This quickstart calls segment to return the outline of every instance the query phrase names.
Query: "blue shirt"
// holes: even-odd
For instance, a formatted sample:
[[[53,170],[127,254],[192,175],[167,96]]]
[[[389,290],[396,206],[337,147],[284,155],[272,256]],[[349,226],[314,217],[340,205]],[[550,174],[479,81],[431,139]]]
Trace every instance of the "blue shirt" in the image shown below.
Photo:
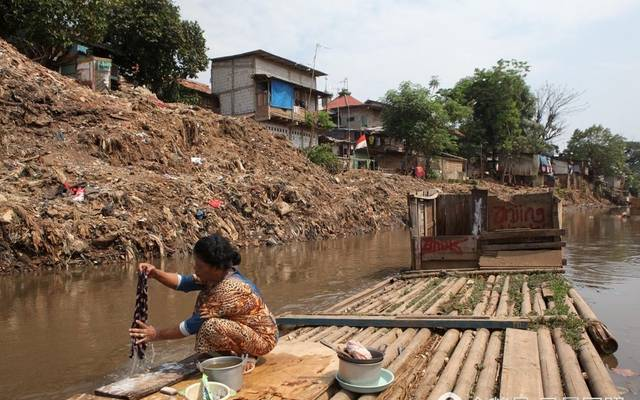
[[[197,309],[189,318],[181,322],[179,326],[180,332],[185,336],[189,336],[197,333],[205,320],[200,315]],[[176,290],[185,292],[189,292],[204,289],[206,286],[196,281],[195,275],[184,275],[178,274],[178,283]],[[233,273],[230,277],[241,280],[242,281],[250,286],[252,290],[257,296],[262,297],[260,292],[255,285],[255,284],[235,269]]]

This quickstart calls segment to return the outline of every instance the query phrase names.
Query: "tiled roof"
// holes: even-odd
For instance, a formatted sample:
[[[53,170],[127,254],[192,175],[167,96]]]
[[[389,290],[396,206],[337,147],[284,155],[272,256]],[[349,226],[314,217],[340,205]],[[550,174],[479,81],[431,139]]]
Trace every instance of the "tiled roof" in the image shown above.
[[[211,90],[209,86],[205,84],[198,82],[190,80],[185,79],[181,79],[177,81],[179,82],[179,84],[186,88],[201,92],[207,94],[211,94]]]
[[[336,98],[330,101],[327,105],[328,110],[345,107],[358,106],[363,104],[362,102],[355,98],[350,95],[343,95]]]

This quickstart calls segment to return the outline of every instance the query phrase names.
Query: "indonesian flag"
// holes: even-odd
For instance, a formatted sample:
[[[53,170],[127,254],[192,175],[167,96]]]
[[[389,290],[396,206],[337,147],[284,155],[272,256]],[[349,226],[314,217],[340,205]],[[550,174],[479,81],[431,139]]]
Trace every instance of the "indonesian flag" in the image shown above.
[[[361,149],[367,147],[367,143],[366,138],[364,133],[361,133],[361,134],[357,140],[356,141],[355,150]]]

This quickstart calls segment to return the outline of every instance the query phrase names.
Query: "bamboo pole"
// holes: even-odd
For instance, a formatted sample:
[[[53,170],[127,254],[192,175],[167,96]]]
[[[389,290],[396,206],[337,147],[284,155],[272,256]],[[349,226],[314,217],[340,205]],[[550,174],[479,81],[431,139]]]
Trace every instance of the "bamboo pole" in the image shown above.
[[[427,287],[429,283],[429,279],[426,279],[414,286],[409,292],[404,295],[402,295],[396,300],[387,305],[382,309],[382,313],[387,314],[394,314],[398,313],[401,308],[405,307],[405,305],[426,287]],[[391,310],[392,306],[397,306],[395,305],[400,305],[398,306]]]
[[[299,342],[303,341],[307,341],[310,338],[316,335],[322,331],[327,329],[330,328],[325,326],[321,326],[319,327],[311,328],[304,333],[294,338],[293,337],[293,341]],[[303,329],[307,329],[309,328],[305,328]]]
[[[477,381],[475,393],[475,398],[481,400],[488,400],[494,397],[496,382],[498,371],[498,360],[501,354],[503,331],[494,331],[491,335],[488,343],[482,364],[483,366]]]
[[[564,340],[561,328],[553,328],[552,333],[561,373],[563,378],[566,395],[570,397],[586,398],[592,396],[583,377],[582,372],[575,353],[569,344]]]
[[[578,352],[578,356],[581,364],[587,374],[588,379],[587,381],[592,395],[601,398],[611,398],[618,397],[619,393],[610,376],[606,367],[596,349],[593,345],[586,331],[583,329],[581,333],[582,338]],[[572,303],[570,297],[567,297],[566,302],[571,312],[577,315],[579,315]]]
[[[443,282],[441,282],[436,285],[432,287],[428,285],[421,290],[415,293],[412,297],[405,300],[404,304],[403,304],[395,310],[394,309],[393,314],[400,314],[415,306],[418,302],[411,304],[411,302],[416,296],[420,296],[420,298],[423,298],[431,296],[436,292]],[[430,282],[432,278],[428,278],[427,282]]]
[[[537,332],[537,338],[539,350],[539,355],[544,396],[547,398],[552,398],[561,399],[564,395],[560,373],[560,371],[556,357],[549,329],[545,326],[541,326]]]
[[[485,310],[485,314],[490,316],[494,314],[497,307],[500,296],[500,294],[498,291],[503,278],[502,276],[498,275],[492,288],[491,294],[487,306]]]
[[[395,278],[386,278],[386,279],[363,291],[357,293],[338,303],[331,307],[326,310],[327,312],[340,311],[346,308],[356,302],[364,298],[373,296],[380,290],[385,286],[391,283],[395,282]]]
[[[544,315],[544,314],[546,310],[546,305],[542,296],[541,289],[536,287],[534,300],[533,305],[533,307],[535,314],[540,316]]]
[[[365,338],[371,335],[376,329],[375,327],[368,327],[356,334],[351,340],[357,341],[360,342]]]
[[[443,305],[454,299],[454,298],[461,289],[466,284],[467,278],[462,277],[457,280],[454,283],[450,288],[425,311],[425,314],[429,315],[438,314],[441,310]]]
[[[434,386],[438,375],[447,361],[460,339],[460,331],[453,329],[446,332],[428,363],[425,371],[418,383],[412,398],[418,400],[422,400],[426,398]]]
[[[473,315],[483,315],[487,306],[488,301],[491,294],[492,288],[495,281],[496,277],[495,275],[490,275],[485,283],[485,287],[483,291],[481,299],[475,307],[473,311]]]
[[[497,308],[495,314],[496,316],[500,317],[507,316],[508,312],[509,302],[509,286],[510,278],[511,277],[507,276],[502,287],[502,290]]]
[[[467,399],[475,382],[478,371],[478,367],[482,362],[482,361],[490,334],[489,330],[483,328],[478,330],[468,355],[457,379],[453,392],[463,399]]]
[[[398,372],[405,366],[407,362],[411,357],[415,357],[427,344],[431,336],[431,330],[424,328],[418,331],[411,341],[411,343],[389,364],[388,369],[394,373]]]
[[[531,299],[530,292],[528,286],[528,284],[525,277],[525,280],[522,285],[522,297],[521,314],[522,316],[526,316],[530,314],[532,309],[531,304]]]
[[[427,400],[436,400],[445,393],[451,391],[455,383],[458,373],[473,339],[473,330],[467,330],[462,335],[454,351],[442,372],[435,386],[428,396]]]
[[[392,343],[387,347],[383,360],[382,367],[386,368],[392,361],[398,357],[402,350],[416,335],[416,330],[412,328],[408,328],[399,336],[397,340]]]
[[[586,324],[586,329],[594,344],[603,354],[611,354],[618,350],[618,342],[609,330],[599,319],[579,293],[575,289],[571,288],[569,294],[574,303],[577,312]]]
[[[319,330],[314,334],[307,337],[302,340],[298,341],[313,342],[320,340],[330,334],[332,334],[340,328],[336,326],[330,326],[328,327],[320,327],[323,328]]]
[[[400,335],[402,334],[402,330],[399,328],[393,328],[367,346],[374,349],[378,349],[385,348],[392,343],[397,340]]]
[[[447,289],[452,283],[453,280],[451,278],[447,278],[442,280],[434,289],[429,291],[419,298],[417,298],[415,302],[404,311],[408,314],[413,313],[420,310],[424,306],[424,302],[428,302],[433,298],[437,296]]]
[[[377,340],[388,332],[388,328],[382,328],[375,331],[368,337],[364,338],[360,343],[364,346],[369,346]]]

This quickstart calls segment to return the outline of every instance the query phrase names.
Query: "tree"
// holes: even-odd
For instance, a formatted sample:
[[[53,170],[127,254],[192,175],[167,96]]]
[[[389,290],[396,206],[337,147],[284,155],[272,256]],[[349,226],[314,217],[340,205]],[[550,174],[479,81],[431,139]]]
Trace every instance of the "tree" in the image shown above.
[[[577,103],[582,94],[565,87],[545,83],[542,87],[537,90],[535,106],[536,110],[535,115],[535,123],[539,125],[539,131],[540,139],[544,142],[549,143],[558,138],[565,132],[566,126],[565,116],[586,109],[586,105]]]
[[[106,33],[110,0],[2,0],[0,4],[0,35],[28,57],[46,66],[51,67],[55,66],[55,62],[69,46],[78,41],[86,43],[100,43]]]
[[[634,141],[628,141],[626,144],[625,153],[627,166],[629,175],[626,184],[627,190],[633,195],[637,197],[640,191],[640,142]]]
[[[625,153],[626,145],[624,137],[611,133],[611,131],[601,125],[594,125],[584,130],[576,129],[573,134],[569,142],[565,151],[565,155],[574,161],[589,161],[592,170],[594,175],[615,176],[619,176],[624,174],[626,170],[626,158]]]
[[[204,70],[208,63],[203,32],[197,22],[181,20],[178,7],[169,0],[114,0],[110,15],[105,42],[116,50],[115,61],[124,76],[139,84],[146,84],[163,99],[171,101],[176,94],[176,80],[182,78],[194,78],[198,72]]]
[[[456,138],[450,133],[451,129],[457,127],[462,119],[470,114],[470,109],[459,104],[444,91],[434,92],[439,85],[433,77],[428,88],[409,82],[402,82],[398,89],[389,90],[384,98],[385,106],[382,115],[384,129],[387,134],[400,138],[404,141],[407,155],[414,151],[423,154],[428,161],[431,156],[443,151],[453,151],[457,149]]]
[[[500,153],[510,154],[517,150],[522,151],[522,143],[536,146],[540,144],[537,140],[525,139],[521,138],[531,131],[531,124],[535,111],[535,98],[525,80],[526,76],[530,69],[528,63],[515,60],[499,60],[496,65],[489,69],[476,69],[473,76],[462,78],[451,91],[451,96],[461,103],[473,108],[473,116],[466,125],[462,127],[465,137],[463,145],[463,153],[469,157],[478,156],[482,147],[483,153],[489,153],[495,156]],[[530,151],[538,151],[538,149],[526,149]]]

